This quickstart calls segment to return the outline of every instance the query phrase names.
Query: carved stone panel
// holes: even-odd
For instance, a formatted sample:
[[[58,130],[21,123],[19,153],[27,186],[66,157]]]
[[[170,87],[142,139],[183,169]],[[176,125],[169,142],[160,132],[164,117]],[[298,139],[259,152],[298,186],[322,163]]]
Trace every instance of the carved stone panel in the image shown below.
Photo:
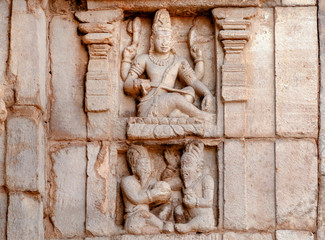
[[[186,0],[53,0],[49,1],[29,0],[1,0],[0,6],[0,239],[79,240],[230,240],[322,240],[325,236],[325,210],[324,98],[324,45],[325,0]]]

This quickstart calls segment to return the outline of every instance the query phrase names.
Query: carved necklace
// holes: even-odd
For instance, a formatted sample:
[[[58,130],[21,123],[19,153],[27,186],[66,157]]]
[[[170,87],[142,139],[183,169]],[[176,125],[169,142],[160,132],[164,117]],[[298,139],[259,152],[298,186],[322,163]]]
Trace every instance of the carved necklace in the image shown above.
[[[151,54],[153,53],[149,53],[149,59],[155,64],[161,66],[166,66],[170,64],[173,60],[174,56],[172,53],[170,53],[168,58],[164,59],[160,59],[156,57],[153,55]]]

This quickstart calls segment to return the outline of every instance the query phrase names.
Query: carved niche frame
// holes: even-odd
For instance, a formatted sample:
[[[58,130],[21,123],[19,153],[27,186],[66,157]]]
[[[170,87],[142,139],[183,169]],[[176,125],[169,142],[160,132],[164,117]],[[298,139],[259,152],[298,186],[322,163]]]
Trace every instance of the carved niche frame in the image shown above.
[[[240,4],[240,9],[236,7],[239,3],[235,0],[227,1],[219,0],[209,4],[204,1],[140,1],[130,3],[126,1],[96,0],[87,0],[88,11],[75,13],[76,18],[80,21],[79,30],[83,35],[82,42],[87,45],[89,54],[88,70],[86,76],[85,109],[88,117],[87,128],[89,140],[101,141],[101,151],[109,151],[107,165],[111,169],[116,168],[121,156],[125,158],[125,154],[130,144],[142,144],[149,148],[165,149],[169,147],[183,148],[191,139],[200,139],[208,149],[215,149],[216,163],[217,169],[215,178],[219,181],[215,188],[217,192],[217,229],[222,229],[223,223],[223,137],[245,137],[245,127],[241,123],[241,118],[245,119],[246,85],[246,69],[243,55],[245,45],[249,38],[249,29],[250,19],[256,15],[256,8],[259,4],[257,0],[251,0]],[[216,121],[214,125],[196,125],[195,120],[189,123],[197,132],[191,131],[184,134],[174,135],[168,133],[159,137],[153,136],[144,137],[132,133],[132,126],[139,124],[146,124],[142,119],[125,115],[121,116],[119,106],[123,90],[123,82],[120,75],[122,49],[128,45],[121,46],[121,29],[126,27],[125,23],[128,18],[133,19],[140,16],[153,18],[155,11],[162,8],[168,9],[172,17],[183,17],[188,19],[194,16],[200,15],[208,17],[213,23],[214,31],[213,35],[215,60],[214,72],[216,107]],[[116,221],[116,219],[109,220],[109,212],[99,211],[88,216],[101,216],[106,221]],[[107,232],[98,232],[103,235],[118,235],[108,223]],[[108,179],[113,179],[117,186],[116,169],[109,172]],[[224,121],[231,122],[235,129],[225,129]],[[171,124],[164,119],[160,123],[158,118],[158,124]],[[238,110],[232,115],[230,108],[234,107]],[[110,196],[104,195],[105,199],[111,199]],[[97,229],[88,229],[95,233]],[[105,200],[99,197],[105,205]],[[116,194],[115,199],[119,199]],[[115,207],[119,204],[115,202]],[[102,162],[106,162],[105,158]]]

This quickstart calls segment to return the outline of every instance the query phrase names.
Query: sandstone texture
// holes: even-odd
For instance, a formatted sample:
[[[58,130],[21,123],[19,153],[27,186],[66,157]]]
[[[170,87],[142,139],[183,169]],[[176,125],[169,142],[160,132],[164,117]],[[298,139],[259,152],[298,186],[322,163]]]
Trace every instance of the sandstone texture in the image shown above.
[[[6,225],[7,219],[7,210],[8,198],[7,194],[4,189],[0,187],[0,238],[2,239],[6,239],[6,229],[7,223]]]
[[[10,46],[10,55],[9,70],[15,84],[15,96],[18,105],[34,105],[43,109],[45,109],[47,100],[46,91],[47,75],[47,34],[47,23],[45,13],[39,4],[29,4],[24,0],[12,0],[12,7],[11,26],[10,37],[11,41]],[[28,28],[24,25],[28,21]]]
[[[276,194],[277,216],[277,224],[283,228],[302,230],[314,230],[316,226],[317,191],[317,151],[315,141],[297,140],[278,140],[276,143]]]
[[[18,239],[35,240],[39,240],[44,239],[43,218],[43,206],[40,197],[38,196],[22,193],[10,193],[9,198],[8,214],[7,231],[7,239]]]
[[[325,240],[325,0],[178,0],[49,0],[0,0],[0,240]]]
[[[87,135],[86,128],[86,115],[84,112],[84,77],[88,58],[85,48],[81,43],[76,30],[78,25],[71,15],[66,15],[64,16],[55,16],[50,23],[50,39],[51,59],[52,65],[51,69],[52,73],[52,79],[51,83],[53,91],[53,97],[52,101],[50,127],[52,135],[51,136],[55,139],[85,139]]]
[[[318,104],[317,100],[318,86],[318,58],[317,29],[317,22],[316,7],[282,8],[275,8],[275,59],[276,63],[275,67],[276,83],[276,134],[287,137],[316,137],[318,129]],[[304,71],[295,71],[298,69],[304,69]],[[289,34],[293,31],[297,34]],[[309,37],[302,37],[307,35]]]
[[[225,216],[224,223],[227,228],[239,230],[242,229],[263,229],[271,227],[275,225],[274,180],[274,143],[270,142],[250,141],[246,142],[235,140],[230,140],[225,142],[224,157],[224,172],[225,184],[224,188],[225,210]],[[263,149],[263,151],[258,151],[258,149]],[[265,214],[260,214],[261,211]]]
[[[52,190],[54,195],[52,199],[53,215],[51,218],[55,226],[63,236],[68,237],[83,235],[85,223],[85,206],[86,172],[86,146],[72,146],[70,147],[65,147],[52,153],[51,156],[53,163],[52,169],[54,177],[53,188]]]
[[[1,1],[0,4],[0,13],[1,11],[0,22],[1,27],[0,40],[1,44],[0,49],[0,85],[1,83],[2,85],[5,80],[6,68],[6,63],[8,59],[9,39],[9,22],[10,12],[9,7],[10,2],[8,1]]]
[[[311,232],[296,231],[288,230],[278,230],[276,233],[276,238],[279,240],[287,240],[291,239],[302,240],[314,240],[314,234]],[[320,237],[319,239],[321,239]]]
[[[7,139],[6,166],[6,176],[5,174],[6,184],[10,189],[18,191],[32,191],[44,193],[45,189],[45,143],[44,128],[41,121],[40,111],[34,107],[30,107],[24,108],[19,106],[15,108],[12,114],[8,119],[7,125],[8,131]]]

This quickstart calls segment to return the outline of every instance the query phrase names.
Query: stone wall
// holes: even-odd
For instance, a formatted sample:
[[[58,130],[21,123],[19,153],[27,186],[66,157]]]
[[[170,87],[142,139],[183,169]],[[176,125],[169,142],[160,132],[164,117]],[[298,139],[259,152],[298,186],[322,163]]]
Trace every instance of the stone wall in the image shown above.
[[[232,0],[202,1],[143,0],[133,1],[107,0],[0,0],[0,81],[8,113],[4,131],[0,138],[0,240],[41,239],[129,240],[140,239],[283,240],[325,240],[325,92],[325,0]],[[181,235],[177,230],[168,233],[132,235],[124,227],[126,219],[125,194],[121,189],[122,179],[132,174],[128,161],[127,151],[134,145],[144,146],[151,161],[153,178],[159,180],[168,166],[165,153],[171,149],[181,156],[193,140],[204,143],[203,157],[205,174],[213,177],[214,186],[211,207],[216,225],[207,232],[195,231]],[[175,52],[195,70],[199,61],[191,56],[189,34],[193,33],[194,41],[202,52],[205,69],[201,81],[213,96],[211,112],[213,122],[202,122],[195,118],[149,117],[137,116],[137,100],[123,90],[125,82],[122,75],[125,49],[135,41],[135,30],[130,30],[137,16],[141,23],[137,54],[146,54],[150,51],[152,24],[155,12],[164,8],[169,10]],[[198,109],[203,100],[196,94],[193,105]],[[141,78],[149,78],[155,74],[146,72]],[[185,87],[183,83],[176,83],[175,88]]]

